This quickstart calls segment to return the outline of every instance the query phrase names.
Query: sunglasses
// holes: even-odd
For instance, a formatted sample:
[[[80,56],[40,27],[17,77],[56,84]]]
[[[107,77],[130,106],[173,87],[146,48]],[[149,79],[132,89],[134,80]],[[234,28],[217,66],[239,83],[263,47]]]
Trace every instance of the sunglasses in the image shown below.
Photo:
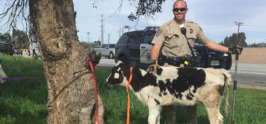
[[[188,8],[174,8],[173,11],[178,12],[180,9],[181,12],[186,10]]]

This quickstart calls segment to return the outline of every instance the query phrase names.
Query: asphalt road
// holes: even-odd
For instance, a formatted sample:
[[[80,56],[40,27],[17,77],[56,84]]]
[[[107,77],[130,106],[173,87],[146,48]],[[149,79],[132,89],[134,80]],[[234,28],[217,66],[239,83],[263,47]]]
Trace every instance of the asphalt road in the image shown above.
[[[236,80],[238,82],[238,86],[243,87],[247,87],[261,89],[265,89],[266,91],[266,64],[253,64],[239,63],[237,64],[238,66],[237,70],[235,70],[235,62],[234,64],[233,62],[232,67],[229,71],[232,76],[232,81]],[[110,59],[102,58],[100,62],[96,67],[97,70],[97,68],[106,69],[111,69],[115,64],[114,59]]]
[[[245,87],[252,88],[262,89],[266,90],[266,64],[252,64],[242,63],[238,63],[238,67],[236,71],[235,68],[235,63],[233,63],[231,68],[229,71],[232,76],[232,83],[235,79],[238,83],[236,84],[241,87]],[[97,68],[104,69],[111,69],[115,64],[114,59],[109,59],[102,57],[101,61],[100,62],[96,67],[97,70]],[[23,55],[23,57],[29,58],[33,58],[32,57],[25,55]]]
[[[260,89],[266,89],[266,64],[252,64],[242,63],[238,63],[237,71],[236,72],[235,70],[235,63],[234,63],[229,71],[232,76],[232,80],[236,79],[238,83],[239,84],[245,87],[249,87],[249,86]],[[236,73],[235,75],[235,71]]]

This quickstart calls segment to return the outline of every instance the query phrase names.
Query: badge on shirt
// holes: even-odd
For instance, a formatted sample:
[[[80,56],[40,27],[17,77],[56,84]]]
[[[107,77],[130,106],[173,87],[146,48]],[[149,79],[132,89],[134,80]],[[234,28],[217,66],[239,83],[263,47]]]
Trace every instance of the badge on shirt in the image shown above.
[[[191,33],[193,33],[193,29],[191,27],[189,31]]]
[[[163,31],[162,28],[159,28],[157,32],[156,33],[156,37],[159,36],[162,32]]]

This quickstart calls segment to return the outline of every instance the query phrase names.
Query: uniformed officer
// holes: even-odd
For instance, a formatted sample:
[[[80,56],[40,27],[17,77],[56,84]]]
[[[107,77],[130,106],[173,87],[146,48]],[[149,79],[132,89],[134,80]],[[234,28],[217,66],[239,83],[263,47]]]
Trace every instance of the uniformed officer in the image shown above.
[[[153,73],[160,67],[157,62],[159,54],[159,51],[162,47],[162,51],[164,58],[165,62],[164,66],[178,66],[182,67],[186,65],[179,60],[183,60],[193,56],[193,52],[192,52],[195,41],[213,50],[233,54],[237,54],[235,53],[241,54],[242,48],[238,46],[231,48],[226,47],[218,44],[210,40],[206,37],[198,24],[191,21],[185,20],[185,16],[188,11],[187,5],[185,1],[181,0],[177,0],[174,4],[172,10],[175,18],[171,20],[162,25],[158,30],[152,42],[153,46],[151,54],[151,58],[153,62],[146,71]],[[185,109],[185,118],[186,124],[197,124],[197,105],[194,106],[187,106],[183,109]],[[175,124],[176,111],[174,106],[166,106],[167,116],[167,124]]]

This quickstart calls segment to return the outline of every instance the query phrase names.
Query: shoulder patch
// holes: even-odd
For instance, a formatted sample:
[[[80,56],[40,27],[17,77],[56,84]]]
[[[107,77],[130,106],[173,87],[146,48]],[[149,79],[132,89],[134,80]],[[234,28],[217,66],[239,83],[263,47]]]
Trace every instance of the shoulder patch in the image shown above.
[[[198,25],[196,22],[191,21],[187,21],[188,23]]]
[[[156,36],[159,36],[163,31],[162,27],[161,29],[160,27],[156,33]]]

